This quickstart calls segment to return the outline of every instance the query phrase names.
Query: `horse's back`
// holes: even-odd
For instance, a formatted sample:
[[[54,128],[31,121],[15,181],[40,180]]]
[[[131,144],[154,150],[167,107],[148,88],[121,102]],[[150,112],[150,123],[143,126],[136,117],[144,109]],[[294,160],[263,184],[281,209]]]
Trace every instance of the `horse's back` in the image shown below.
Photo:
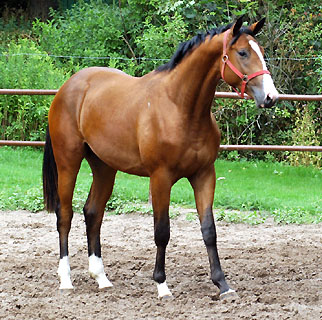
[[[70,104],[74,101],[77,96],[82,96],[86,93],[88,89],[95,88],[104,87],[110,82],[114,82],[119,81],[124,78],[125,79],[136,79],[120,70],[112,68],[100,67],[91,67],[80,70],[67,80],[59,90],[53,102],[54,105],[61,103],[64,101],[66,105]]]

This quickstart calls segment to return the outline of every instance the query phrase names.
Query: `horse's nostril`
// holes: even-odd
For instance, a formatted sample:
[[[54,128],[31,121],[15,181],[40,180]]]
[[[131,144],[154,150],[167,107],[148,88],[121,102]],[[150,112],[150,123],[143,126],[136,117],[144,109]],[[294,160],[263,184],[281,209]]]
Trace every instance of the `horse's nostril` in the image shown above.
[[[265,101],[265,103],[271,103],[272,102],[272,98],[268,95],[267,94]]]
[[[270,107],[274,104],[274,100],[269,96],[271,95],[267,95],[264,102],[265,107]]]

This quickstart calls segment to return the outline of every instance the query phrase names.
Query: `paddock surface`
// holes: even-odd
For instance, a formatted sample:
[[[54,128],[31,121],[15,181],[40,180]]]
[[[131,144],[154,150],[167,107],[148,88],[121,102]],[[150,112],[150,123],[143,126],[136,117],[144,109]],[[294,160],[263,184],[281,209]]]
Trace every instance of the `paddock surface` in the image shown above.
[[[171,239],[168,247],[166,268],[168,285],[175,299],[163,301],[158,300],[156,286],[152,279],[155,255],[155,249],[153,239],[153,220],[151,216],[138,214],[114,216],[105,216],[102,228],[102,247],[105,269],[114,287],[100,292],[95,282],[88,275],[87,248],[83,216],[75,213],[70,238],[70,259],[74,289],[70,292],[60,292],[56,271],[58,266],[58,239],[55,215],[42,212],[36,214],[22,211],[8,212],[0,212],[0,225],[1,229],[0,246],[0,319],[151,319],[304,319],[315,320],[322,319],[322,225],[277,225],[273,223],[267,223],[257,226],[238,224],[217,223],[218,239],[218,247],[222,265],[229,283],[240,294],[237,301],[218,301],[218,291],[210,281],[208,260],[201,236],[200,227],[197,221],[187,221],[184,213],[171,221]]]

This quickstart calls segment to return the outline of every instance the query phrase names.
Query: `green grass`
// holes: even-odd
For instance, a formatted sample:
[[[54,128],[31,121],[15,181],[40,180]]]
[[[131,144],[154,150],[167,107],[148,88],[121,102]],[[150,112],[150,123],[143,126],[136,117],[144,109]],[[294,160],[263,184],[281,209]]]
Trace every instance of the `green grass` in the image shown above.
[[[234,162],[220,160],[216,161],[217,183],[214,206],[217,210],[217,219],[236,222],[258,223],[264,221],[268,217],[273,216],[276,221],[287,223],[316,223],[322,221],[322,170],[309,167],[294,167],[280,163],[239,161]],[[25,209],[33,211],[42,210],[42,192],[41,177],[42,151],[29,148],[20,148],[0,147],[0,209]],[[113,195],[107,207],[115,213],[137,211],[149,211],[149,209],[143,209],[142,203],[147,203],[149,191],[149,179],[129,175],[119,172],[117,176]],[[78,176],[73,203],[76,211],[81,213],[92,180],[90,170],[85,160]],[[194,207],[193,193],[189,183],[185,178],[176,183],[172,190],[171,197],[171,204],[177,206]],[[191,213],[187,219],[192,218]]]

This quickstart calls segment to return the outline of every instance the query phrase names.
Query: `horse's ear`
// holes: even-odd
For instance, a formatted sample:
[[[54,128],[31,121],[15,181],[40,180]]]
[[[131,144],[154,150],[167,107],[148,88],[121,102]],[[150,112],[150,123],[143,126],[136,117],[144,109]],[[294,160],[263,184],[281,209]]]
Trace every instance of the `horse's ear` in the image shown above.
[[[233,36],[237,35],[243,23],[243,21],[244,15],[243,15],[239,17],[233,27]]]
[[[255,36],[258,32],[259,33],[263,26],[265,22],[266,18],[262,18],[259,22],[255,23],[250,26],[250,31],[251,29],[253,33]]]

